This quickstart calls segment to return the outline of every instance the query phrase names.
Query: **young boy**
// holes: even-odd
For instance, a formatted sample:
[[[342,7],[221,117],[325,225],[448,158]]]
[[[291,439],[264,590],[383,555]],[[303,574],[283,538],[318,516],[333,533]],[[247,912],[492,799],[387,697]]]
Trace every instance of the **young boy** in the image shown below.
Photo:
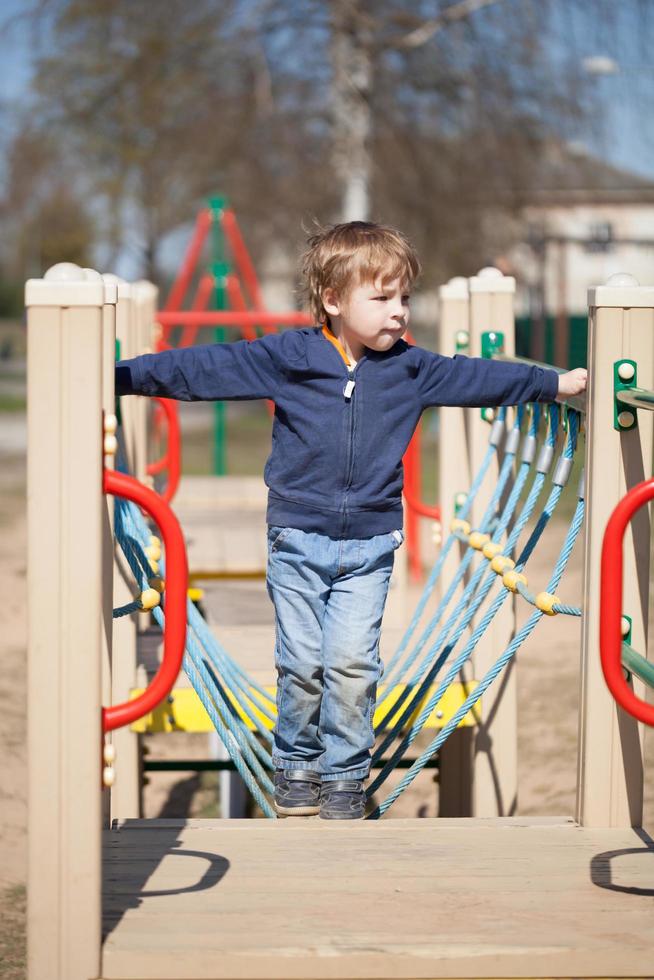
[[[310,239],[302,267],[312,312],[319,326],[293,330],[255,340],[180,349],[120,362],[116,369],[117,394],[155,395],[184,400],[271,398],[276,403],[271,452],[263,475],[268,488],[268,591],[274,605],[276,622],[277,718],[274,732],[275,806],[278,815],[315,815],[328,819],[363,818],[365,803],[364,782],[369,773],[377,682],[381,674],[379,635],[395,551],[403,542],[402,458],[424,408],[435,405],[492,406],[552,400],[583,391],[587,373],[580,369],[560,376],[553,370],[461,356],[445,357],[402,341],[408,324],[410,288],[420,272],[419,260],[406,238],[394,229],[361,221],[333,226]]]

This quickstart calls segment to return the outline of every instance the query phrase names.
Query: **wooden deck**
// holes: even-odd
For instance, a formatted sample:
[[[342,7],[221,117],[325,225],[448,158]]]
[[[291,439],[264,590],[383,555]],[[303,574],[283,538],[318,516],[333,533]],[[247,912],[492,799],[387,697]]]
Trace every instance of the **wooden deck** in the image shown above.
[[[281,821],[126,821],[105,835],[104,945],[101,976],[107,980],[203,980],[207,978],[377,978],[651,976],[654,969],[654,842],[641,831],[580,829],[571,819],[401,820],[331,824],[315,818]]]
[[[209,978],[278,978],[282,980],[348,978],[651,977],[654,973],[654,842],[640,830],[586,830],[565,818],[545,818],[384,820],[334,824],[311,817],[288,820],[126,820],[104,835],[104,936],[101,976],[106,980],[205,980]],[[265,565],[265,493],[261,481],[216,481],[197,478],[183,481],[176,507],[189,540],[190,568],[247,569]],[[251,674],[266,684],[272,680],[273,613],[262,579],[231,588],[228,582],[208,584],[206,602],[213,630]],[[382,654],[392,653],[418,597],[398,578],[390,594],[382,636]]]

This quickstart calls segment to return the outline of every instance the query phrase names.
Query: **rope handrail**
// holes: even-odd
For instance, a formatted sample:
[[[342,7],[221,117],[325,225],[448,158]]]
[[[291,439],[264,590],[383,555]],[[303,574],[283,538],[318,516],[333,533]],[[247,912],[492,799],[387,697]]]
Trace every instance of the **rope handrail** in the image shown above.
[[[544,614],[538,609],[533,614],[455,713],[433,740],[423,751],[390,794],[366,819],[379,819],[411,783],[464,717],[474,706],[490,685],[509,662]],[[441,694],[437,691],[423,711],[421,717],[429,706],[430,711],[440,698],[445,687],[455,678],[474,647],[508,594],[506,589],[496,598],[460,655],[451,667],[440,686]],[[580,498],[547,589],[555,589],[561,578],[583,522],[584,500]],[[548,502],[553,510],[563,488],[554,486]],[[373,790],[371,786],[368,790],[369,797]],[[390,759],[387,767],[391,765]]]
[[[654,664],[637,651],[627,642],[623,640],[621,651],[621,658],[622,666],[631,673],[635,674],[650,687],[654,688]]]
[[[654,411],[654,391],[647,389],[636,387],[632,387],[627,389],[616,390],[615,394],[616,400],[622,403],[633,407],[651,411]]]
[[[492,359],[512,363],[518,363],[555,371],[560,375],[567,373],[567,370],[554,365],[526,358],[509,355],[502,353],[493,353]],[[565,405],[585,415],[587,411],[587,397],[585,393],[579,395],[569,396],[564,399],[556,399],[560,404]]]
[[[431,677],[445,663],[486,596],[495,580],[490,564],[481,563],[459,602],[426,655],[424,663],[428,663],[432,656],[439,655],[430,672]],[[373,792],[383,783],[394,767],[395,763],[404,753],[416,738],[432,711],[473,651],[476,645],[509,593],[508,585],[498,596],[472,635],[465,648],[449,670],[445,678],[433,693],[395,752],[369,789],[369,793]],[[516,568],[520,569],[525,565],[553,513],[563,489],[563,485],[554,484],[540,519],[531,534],[518,560]],[[512,550],[527,522],[544,481],[544,474],[538,473],[527,502],[514,526],[505,550]],[[406,711],[404,716],[397,720],[392,731],[374,753],[376,757],[381,756],[391,744],[395,735],[402,730],[410,712]],[[563,452],[571,455],[576,445],[576,426],[573,420]],[[453,637],[447,642],[453,625],[462,616]],[[487,581],[476,588],[484,573],[488,574]],[[467,603],[472,594],[472,602]]]
[[[271,793],[272,785],[263,767],[272,768],[270,755],[247,728],[241,727],[231,713],[231,707],[224,694],[224,689],[216,684],[216,678],[205,659],[206,651],[193,630],[189,629],[186,634],[186,649],[183,662],[184,669],[223,743],[227,746],[238,771],[244,780],[249,790],[266,816],[274,818],[275,814],[262,792],[261,786]],[[137,508],[129,504],[118,509],[116,525],[116,537],[137,580],[147,581],[147,574],[144,569],[145,555],[140,553],[146,543],[149,532]],[[165,618],[161,608],[157,606],[152,610],[152,614],[158,624],[165,630]],[[193,604],[188,602],[189,612]]]
[[[599,632],[601,664],[607,685],[616,702],[628,713],[642,722],[654,727],[654,705],[648,704],[636,695],[629,686],[622,672],[623,560],[622,545],[626,527],[636,512],[654,498],[654,477],[633,486],[619,502],[609,517],[603,539],[601,555],[600,600],[600,628]]]
[[[440,576],[448,554],[455,540],[454,535],[450,534],[441,548],[441,552],[429,576],[410,622],[395,652],[385,669],[385,675],[390,674],[401,659],[418,624],[421,616]],[[494,422],[489,438],[489,445],[478,471],[474,478],[464,504],[459,513],[462,518],[468,514],[487,473],[492,459],[496,456],[504,425],[505,411],[502,410],[500,418]]]

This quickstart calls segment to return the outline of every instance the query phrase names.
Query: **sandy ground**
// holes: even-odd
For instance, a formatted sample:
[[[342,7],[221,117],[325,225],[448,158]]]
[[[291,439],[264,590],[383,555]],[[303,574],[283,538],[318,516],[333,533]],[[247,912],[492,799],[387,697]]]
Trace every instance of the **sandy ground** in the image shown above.
[[[22,931],[26,852],[26,747],[25,743],[26,679],[26,592],[25,461],[14,445],[22,422],[12,417],[0,458],[0,627],[2,666],[0,681],[0,797],[3,805],[0,833],[0,921],[0,976],[14,980],[23,975]],[[519,721],[520,813],[550,815],[573,814],[575,791],[579,658],[579,621],[560,616],[544,622],[520,653],[518,673]],[[215,776],[201,777],[184,774],[152,774],[144,798],[145,816],[217,815]],[[437,797],[433,774],[427,771],[391,812],[395,816],[434,816]],[[150,737],[149,747],[153,757],[207,755],[207,736]],[[533,581],[545,585],[565,528],[561,522],[548,533],[532,562]],[[578,548],[559,592],[571,603],[580,602],[581,552]],[[654,825],[654,771],[649,760],[645,826]],[[238,601],[238,596],[225,594],[225,602]],[[520,606],[520,623],[529,613]]]

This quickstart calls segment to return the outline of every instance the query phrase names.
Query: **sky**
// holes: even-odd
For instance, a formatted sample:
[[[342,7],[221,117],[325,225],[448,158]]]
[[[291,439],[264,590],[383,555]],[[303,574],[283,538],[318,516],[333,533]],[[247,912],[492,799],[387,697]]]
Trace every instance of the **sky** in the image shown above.
[[[591,91],[597,102],[598,112],[582,131],[565,133],[567,139],[578,148],[621,169],[654,181],[654,62],[651,58],[651,43],[654,33],[654,0],[633,0],[628,4],[606,0],[537,0],[550,5],[554,37],[551,55],[554,70],[567,59],[590,66],[587,75]],[[11,108],[24,100],[28,92],[34,56],[40,42],[33,37],[24,13],[33,5],[25,0],[3,0],[0,16],[0,37],[4,40],[0,62],[0,99],[11,117]],[[166,250],[174,261],[180,247],[178,234]],[[121,274],[130,276],[130,258],[125,255]],[[603,66],[597,59],[603,59],[606,73],[596,71]]]

